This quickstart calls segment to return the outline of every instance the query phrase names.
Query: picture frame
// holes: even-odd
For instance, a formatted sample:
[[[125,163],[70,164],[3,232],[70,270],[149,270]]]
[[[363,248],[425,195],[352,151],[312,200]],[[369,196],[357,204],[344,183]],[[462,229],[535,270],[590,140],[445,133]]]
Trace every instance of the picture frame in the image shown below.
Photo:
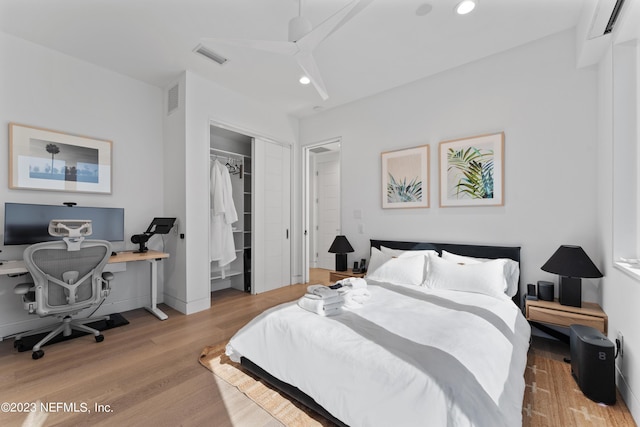
[[[111,194],[112,172],[112,141],[70,134],[58,131],[14,123],[9,123],[9,189],[20,189]]]
[[[426,208],[430,206],[429,176],[430,154],[429,145],[423,145],[417,147],[393,151],[384,152],[381,154],[382,166],[382,208]]]
[[[439,147],[440,207],[475,206],[504,206],[504,132],[500,132],[440,142]]]

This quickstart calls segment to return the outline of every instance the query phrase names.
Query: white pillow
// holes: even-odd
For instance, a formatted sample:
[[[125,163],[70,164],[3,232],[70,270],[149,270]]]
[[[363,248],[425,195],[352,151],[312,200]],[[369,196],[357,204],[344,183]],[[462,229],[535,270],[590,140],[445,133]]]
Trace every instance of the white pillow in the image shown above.
[[[423,278],[422,285],[428,274],[428,267],[429,263],[427,261],[430,256],[434,256],[438,257],[439,255],[436,250],[410,250],[392,249],[381,245],[380,249],[384,255],[385,254],[390,255],[395,258],[406,258],[416,256],[424,256],[424,269]]]
[[[511,297],[515,296],[518,290],[520,271],[518,262],[513,260],[504,258],[505,264],[505,269],[504,273],[506,282],[504,292]],[[457,263],[466,264],[473,264],[482,263],[494,260],[490,259],[478,258],[458,255],[442,250],[442,259]]]
[[[403,258],[395,258],[388,254],[385,254],[376,248],[372,248],[371,257],[366,277],[368,279],[396,284],[414,285],[418,285],[422,284],[424,279],[425,263],[426,258],[423,256],[418,256]]]
[[[380,250],[385,254],[392,255],[393,257],[402,258],[410,257],[419,255],[430,256],[434,255],[439,256],[437,250],[408,250],[392,249],[381,245]]]
[[[505,260],[502,259],[493,260],[481,263],[469,264],[458,264],[436,257],[432,257],[427,261],[430,263],[429,270],[430,273],[425,282],[426,286],[433,289],[444,289],[480,293],[500,298],[505,298],[504,290],[505,276],[504,278]]]

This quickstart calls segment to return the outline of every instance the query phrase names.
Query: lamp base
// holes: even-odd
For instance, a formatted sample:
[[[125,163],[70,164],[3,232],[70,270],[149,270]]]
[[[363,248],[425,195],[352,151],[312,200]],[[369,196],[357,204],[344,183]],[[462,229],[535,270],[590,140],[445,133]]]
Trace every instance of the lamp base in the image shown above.
[[[576,307],[581,307],[581,278],[576,278],[561,276],[559,286],[559,304]]]
[[[346,253],[344,254],[337,254],[335,255],[336,259],[336,271],[347,271],[347,255]]]

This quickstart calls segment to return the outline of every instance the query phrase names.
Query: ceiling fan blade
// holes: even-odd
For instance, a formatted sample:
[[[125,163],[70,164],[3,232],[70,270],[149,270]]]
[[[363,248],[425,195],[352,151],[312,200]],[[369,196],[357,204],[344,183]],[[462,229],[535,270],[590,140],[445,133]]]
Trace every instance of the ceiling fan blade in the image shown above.
[[[227,39],[208,38],[201,39],[203,43],[223,43],[229,45],[244,47],[273,53],[277,54],[290,56],[294,55],[299,51],[298,47],[295,42],[281,41],[259,40]]]
[[[357,3],[340,22],[339,24],[334,27],[332,31],[328,35],[328,36],[332,34],[342,26],[348,21],[350,20],[358,14],[370,4],[374,1],[372,0],[357,0],[356,3]]]
[[[296,55],[298,63],[306,75],[310,80],[323,100],[327,100],[329,97],[327,91],[316,63],[311,53],[301,52]]]
[[[348,21],[370,4],[374,0],[352,0],[350,3],[318,25],[310,32],[305,35],[296,42],[300,49],[304,51],[311,51],[323,41],[327,37],[341,27]]]

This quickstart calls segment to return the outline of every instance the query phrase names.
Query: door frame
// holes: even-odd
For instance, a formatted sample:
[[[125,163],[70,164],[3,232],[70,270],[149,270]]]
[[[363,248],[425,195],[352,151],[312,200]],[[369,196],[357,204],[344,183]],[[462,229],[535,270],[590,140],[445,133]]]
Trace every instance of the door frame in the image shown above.
[[[303,251],[302,282],[307,283],[310,279],[310,232],[312,225],[310,222],[310,212],[313,210],[310,208],[311,186],[312,182],[310,178],[312,150],[326,145],[335,144],[341,144],[342,137],[336,137],[313,143],[302,147],[302,156],[303,198],[302,211],[303,221],[301,234],[303,238],[303,242],[302,247]],[[338,160],[340,172],[340,176],[342,176],[342,149],[340,149],[338,155]],[[341,184],[339,187],[339,198],[341,202]],[[341,227],[341,214],[340,216],[340,229]]]

